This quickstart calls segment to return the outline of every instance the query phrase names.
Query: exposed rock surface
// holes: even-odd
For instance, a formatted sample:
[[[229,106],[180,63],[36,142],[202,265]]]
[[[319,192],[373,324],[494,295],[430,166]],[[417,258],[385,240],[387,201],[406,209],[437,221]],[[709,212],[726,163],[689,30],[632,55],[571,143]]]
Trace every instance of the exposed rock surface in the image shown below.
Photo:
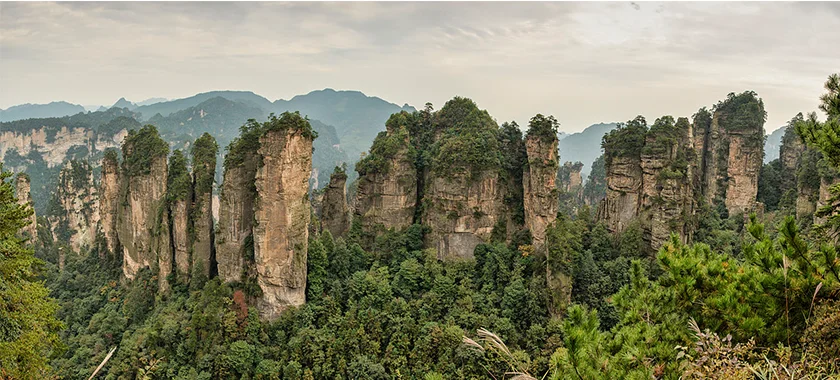
[[[205,278],[209,278],[211,273],[215,271],[213,238],[214,240],[214,224],[212,212],[213,202],[212,192],[215,175],[216,159],[218,152],[218,146],[214,138],[205,132],[201,137],[197,139],[192,149],[193,157],[193,196],[194,202],[191,211],[191,220],[194,239],[192,243],[192,273],[200,274]]]
[[[320,218],[323,229],[329,231],[335,237],[343,236],[349,231],[350,225],[350,216],[347,204],[346,189],[347,174],[342,170],[338,169],[330,176],[330,181],[325,189],[321,203]]]
[[[273,319],[289,307],[302,305],[305,301],[305,292],[307,268],[308,227],[310,220],[310,205],[307,194],[312,165],[312,149],[313,139],[294,129],[284,130],[268,130],[260,139],[259,153],[262,157],[262,165],[257,170],[255,182],[258,196],[255,206],[254,249],[255,268],[262,295],[257,305],[263,318]]]
[[[63,242],[68,242],[72,250],[77,253],[84,247],[91,247],[96,236],[100,215],[98,193],[93,181],[93,171],[89,164],[84,161],[71,160],[63,167],[60,173],[57,187],[53,197],[50,213],[48,220],[54,238]]]
[[[115,151],[109,151],[102,160],[102,171],[99,189],[100,203],[100,227],[104,236],[107,250],[112,254],[116,255],[119,244],[116,227],[116,218],[118,209],[120,189],[119,178],[119,165]]]
[[[396,148],[393,153],[379,158],[384,162],[383,167],[366,171],[360,171],[355,207],[355,215],[360,222],[362,230],[367,236],[374,236],[390,229],[401,230],[411,225],[413,221],[417,199],[417,179],[418,174],[409,155],[410,144],[407,130],[403,126],[388,129],[385,134],[381,134],[374,143],[374,150],[377,144],[394,144]]]
[[[613,232],[623,231],[633,218],[638,215],[642,182],[641,160],[637,157],[614,157],[607,166],[607,195],[599,206],[599,218],[605,221],[609,230]]]
[[[138,135],[130,136],[123,145],[123,162],[120,181],[120,201],[118,205],[117,232],[120,243],[123,248],[123,273],[128,280],[134,279],[140,269],[157,265],[159,257],[164,265],[171,262],[168,258],[171,253],[168,245],[160,244],[157,240],[164,235],[169,236],[162,228],[162,208],[165,204],[167,189],[168,168],[167,161],[168,148],[158,135],[156,130],[144,128]],[[141,139],[152,140],[163,151],[138,151],[135,145],[141,143]],[[142,162],[138,157],[143,157]]]
[[[15,191],[18,203],[24,205],[28,204],[32,207],[32,200],[30,191],[31,187],[29,176],[24,173],[20,173],[16,175],[15,184]],[[37,241],[37,220],[33,208],[33,213],[28,219],[29,224],[22,229],[23,236],[29,237],[31,241]]]
[[[758,174],[762,166],[763,144],[750,142],[756,140],[755,136],[745,135],[741,133],[731,132],[729,142],[729,154],[727,172],[728,177],[725,204],[730,214],[744,213],[754,210],[758,188]],[[763,129],[760,125],[756,133],[763,137]]]
[[[474,249],[478,244],[489,241],[490,236],[503,208],[503,194],[499,182],[498,174],[494,171],[484,171],[475,179],[470,178],[468,174],[457,175],[452,178],[440,177],[430,174],[426,178],[426,208],[422,222],[432,230],[427,236],[429,245],[437,250],[439,259],[447,260],[472,258]]]
[[[189,209],[187,200],[176,200],[170,205],[171,227],[171,242],[174,254],[175,268],[179,281],[186,284],[189,280],[191,272],[191,267],[190,246],[188,225],[189,221]]]
[[[255,151],[243,153],[244,157],[241,163],[233,164],[226,162],[224,177],[221,187],[221,194],[219,204],[219,219],[216,237],[216,256],[219,276],[226,282],[237,282],[242,280],[242,275],[245,263],[245,256],[249,255],[253,261],[253,243],[252,232],[254,217],[254,205],[256,189],[254,187],[258,157]]]
[[[558,191],[556,182],[558,169],[558,152],[556,135],[546,138],[537,135],[529,134],[525,140],[528,162],[528,166],[523,175],[525,222],[526,227],[530,230],[535,248],[540,249],[545,241],[545,231],[548,225],[556,218],[558,210]],[[577,170],[577,188],[580,188],[580,170]]]

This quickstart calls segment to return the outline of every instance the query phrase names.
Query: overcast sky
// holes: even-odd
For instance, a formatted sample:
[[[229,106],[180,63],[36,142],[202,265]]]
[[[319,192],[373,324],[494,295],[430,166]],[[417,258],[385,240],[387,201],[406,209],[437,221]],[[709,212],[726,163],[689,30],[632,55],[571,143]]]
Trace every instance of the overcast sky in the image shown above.
[[[110,105],[123,96],[134,102],[153,97],[180,98],[211,90],[249,90],[273,100],[324,88],[357,90],[399,104],[408,103],[418,107],[429,101],[439,108],[454,95],[470,97],[500,122],[514,120],[524,126],[535,113],[552,114],[561,122],[561,130],[578,131],[595,122],[625,121],[640,113],[651,121],[660,115],[689,116],[703,105],[710,106],[730,93],[753,89],[764,99],[768,115],[767,131],[780,127],[799,111],[815,112],[826,76],[840,69],[840,3],[237,3],[5,3],[0,3],[0,109],[23,103],[43,103],[60,100],[86,105]]]

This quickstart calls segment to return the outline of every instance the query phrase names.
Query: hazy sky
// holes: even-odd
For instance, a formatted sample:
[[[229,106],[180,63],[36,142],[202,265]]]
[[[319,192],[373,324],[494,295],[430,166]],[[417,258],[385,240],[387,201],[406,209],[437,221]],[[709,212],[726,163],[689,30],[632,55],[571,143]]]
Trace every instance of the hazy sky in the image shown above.
[[[625,121],[640,113],[651,121],[660,115],[689,116],[701,106],[714,104],[728,93],[754,89],[764,100],[768,114],[767,130],[776,129],[800,111],[815,111],[827,75],[840,69],[840,3],[279,3],[5,3],[0,3],[0,107],[62,100],[85,105],[113,104],[120,96],[136,102],[151,97],[179,98],[211,90],[249,90],[273,100],[324,88],[353,89],[402,105],[432,103],[438,108],[454,95],[469,96],[501,122],[515,119],[523,126],[535,113],[554,114],[561,123],[561,130],[576,131],[599,121]]]

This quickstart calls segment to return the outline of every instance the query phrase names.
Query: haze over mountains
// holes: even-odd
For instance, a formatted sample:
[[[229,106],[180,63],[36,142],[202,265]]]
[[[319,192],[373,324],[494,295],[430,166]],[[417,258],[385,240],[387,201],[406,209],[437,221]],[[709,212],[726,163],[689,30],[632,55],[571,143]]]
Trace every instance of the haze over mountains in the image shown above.
[[[280,99],[273,101],[249,91],[211,91],[180,99],[151,98],[136,103],[122,97],[109,107],[101,106],[99,112],[112,108],[129,109],[141,124],[150,123],[159,127],[161,135],[175,148],[188,149],[190,143],[204,132],[211,132],[218,138],[220,146],[224,148],[239,134],[239,127],[248,119],[264,120],[269,114],[297,110],[312,120],[313,128],[320,134],[315,143],[316,154],[313,158],[315,186],[323,186],[328,179],[333,166],[345,163],[351,168],[379,133],[390,115],[403,110],[411,112],[416,109],[408,104],[400,106],[377,97],[368,96],[358,91],[338,91],[329,88],[295,96],[288,100]],[[560,162],[582,162],[581,175],[588,176],[593,161],[602,154],[601,141],[604,134],[616,128],[617,123],[604,123],[592,124],[581,132],[567,134],[559,133]],[[63,101],[57,101],[47,104],[23,104],[0,111],[0,121],[6,122],[34,118],[52,118],[68,116],[86,112],[83,106]],[[766,137],[764,163],[777,158],[783,129],[777,129]],[[355,171],[349,170],[351,183],[355,176]]]

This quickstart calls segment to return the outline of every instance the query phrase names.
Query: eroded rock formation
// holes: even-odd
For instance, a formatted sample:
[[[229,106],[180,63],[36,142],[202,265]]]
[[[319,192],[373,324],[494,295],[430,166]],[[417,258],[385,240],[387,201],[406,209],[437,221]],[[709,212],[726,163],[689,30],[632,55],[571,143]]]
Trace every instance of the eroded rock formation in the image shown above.
[[[192,149],[193,179],[193,204],[191,210],[191,218],[193,235],[192,248],[192,270],[193,274],[199,274],[205,278],[209,278],[214,265],[214,247],[213,243],[214,233],[213,229],[214,225],[212,211],[212,191],[215,177],[216,159],[218,152],[218,146],[214,138],[207,133],[197,139]]]
[[[390,229],[401,230],[411,225],[414,219],[417,200],[417,188],[418,174],[409,152],[411,147],[406,126],[393,124],[388,127],[386,132],[381,132],[373,142],[370,155],[357,164],[356,169],[359,173],[358,186],[354,213],[366,237],[372,237]]]
[[[312,165],[312,150],[313,136],[304,130],[297,129],[299,116],[285,114],[274,126],[269,128],[260,139],[259,153],[262,158],[262,164],[257,170],[255,183],[258,197],[255,203],[254,256],[257,281],[263,292],[257,305],[263,318],[273,319],[289,307],[303,305],[305,297],[309,227],[311,209],[307,194]]]
[[[19,204],[32,206],[31,189],[31,184],[29,176],[24,173],[18,173],[15,178],[15,193]],[[22,228],[22,232],[23,236],[29,237],[32,242],[37,241],[37,219],[33,208],[33,212],[28,219],[29,224]]]
[[[347,176],[343,169],[337,167],[330,177],[330,181],[325,190],[321,202],[320,219],[323,229],[329,231],[336,238],[344,235],[349,231],[350,225],[350,216],[347,204],[346,189],[346,184]]]
[[[104,157],[102,163],[102,171],[99,188],[100,204],[100,227],[105,239],[106,249],[113,255],[118,254],[119,241],[117,236],[116,223],[119,200],[120,189],[119,176],[119,164],[116,151],[109,148]]]
[[[529,164],[523,174],[525,225],[530,230],[535,248],[540,249],[545,241],[545,231],[549,224],[557,217],[558,207],[558,189],[556,181],[559,167],[558,159],[558,141],[556,135],[556,128],[548,128],[547,133],[541,133],[535,126],[532,118],[532,125],[525,139],[525,145]],[[578,170],[576,188],[580,188],[580,170]]]
[[[123,250],[123,273],[127,279],[132,280],[142,268],[171,264],[170,244],[161,244],[159,239],[168,237],[168,230],[163,229],[164,217],[163,209],[167,192],[168,168],[167,164],[168,146],[159,136],[155,127],[145,126],[138,132],[130,132],[123,145],[123,160],[120,178],[120,198],[117,217],[117,234]],[[160,282],[166,282],[165,278],[161,277]]]
[[[92,168],[88,162],[73,160],[66,163],[60,172],[57,187],[53,195],[48,220],[52,234],[57,241],[67,242],[74,252],[79,253],[82,247],[91,247],[96,236],[100,216],[98,192],[94,185]]]
[[[253,261],[254,248],[252,231],[254,219],[254,204],[256,192],[255,179],[259,157],[256,151],[259,143],[259,130],[252,129],[243,133],[241,137],[230,145],[228,154],[225,158],[225,168],[219,203],[219,219],[217,233],[215,237],[218,274],[224,282],[236,282],[241,281],[246,259]]]

